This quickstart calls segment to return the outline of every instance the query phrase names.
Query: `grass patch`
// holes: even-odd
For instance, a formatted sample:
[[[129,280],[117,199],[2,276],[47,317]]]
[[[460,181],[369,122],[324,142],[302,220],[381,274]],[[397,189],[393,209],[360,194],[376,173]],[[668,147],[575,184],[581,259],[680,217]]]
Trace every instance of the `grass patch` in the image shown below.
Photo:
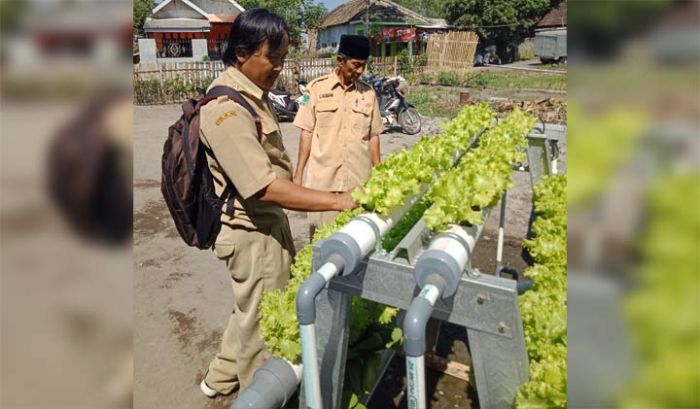
[[[440,88],[426,87],[413,90],[407,99],[410,103],[414,104],[416,108],[422,116],[435,117],[452,117],[456,115],[462,107],[456,101],[448,97],[446,92],[441,92],[445,89]]]
[[[561,70],[563,74],[551,74],[528,71],[505,70],[491,71],[483,71],[472,73],[463,74],[452,71],[443,71],[432,74],[421,74],[419,84],[434,84],[451,87],[464,87],[474,89],[511,89],[554,90],[563,91],[567,89],[567,78],[565,66],[554,68],[547,66],[542,66],[543,69],[548,69]]]
[[[528,72],[500,71],[484,71],[470,75],[472,82],[476,82],[477,88],[502,88],[525,89],[552,90],[567,90],[567,75],[547,74]]]

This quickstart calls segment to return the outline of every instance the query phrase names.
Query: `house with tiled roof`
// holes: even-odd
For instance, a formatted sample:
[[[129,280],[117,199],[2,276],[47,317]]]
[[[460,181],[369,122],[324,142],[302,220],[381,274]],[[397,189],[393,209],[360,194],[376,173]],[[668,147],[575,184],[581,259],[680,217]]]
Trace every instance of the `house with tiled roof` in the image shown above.
[[[430,33],[444,31],[449,28],[444,19],[435,19],[426,17],[398,4],[388,0],[351,0],[340,5],[334,9],[326,16],[316,34],[312,46],[317,50],[336,50],[339,42],[340,36],[344,34],[353,34],[366,35],[366,17],[369,8],[369,32],[372,44],[372,56],[388,56],[395,55],[404,49],[410,49],[413,55],[417,53],[421,45],[427,43],[427,37]]]
[[[153,39],[155,43],[155,54],[158,60],[171,61],[201,61],[205,55],[212,59],[220,59],[225,49],[228,35],[231,26],[236,17],[245,9],[234,0],[164,0],[152,10],[152,16],[146,19],[144,26],[144,31],[148,39]]]
[[[564,0],[555,7],[553,8],[539,20],[535,26],[536,30],[544,29],[567,28],[567,4],[566,0]]]

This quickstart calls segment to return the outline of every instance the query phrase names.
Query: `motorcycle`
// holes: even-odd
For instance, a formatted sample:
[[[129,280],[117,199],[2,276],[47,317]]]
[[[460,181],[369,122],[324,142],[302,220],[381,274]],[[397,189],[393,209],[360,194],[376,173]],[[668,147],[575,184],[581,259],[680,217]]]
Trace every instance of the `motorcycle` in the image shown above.
[[[287,90],[277,88],[270,90],[268,95],[273,108],[277,114],[278,118],[282,121],[286,120],[293,121],[299,109],[299,107],[306,90],[306,85],[304,82],[300,82],[298,86],[300,96],[292,100],[292,94],[286,91]]]
[[[421,129],[421,119],[420,115],[413,105],[407,102],[405,98],[404,92],[408,87],[408,83],[403,77],[399,76],[387,78],[376,75],[371,75],[364,78],[374,89],[378,99],[380,113],[383,124],[388,128],[399,126],[403,132],[409,135],[417,134]]]

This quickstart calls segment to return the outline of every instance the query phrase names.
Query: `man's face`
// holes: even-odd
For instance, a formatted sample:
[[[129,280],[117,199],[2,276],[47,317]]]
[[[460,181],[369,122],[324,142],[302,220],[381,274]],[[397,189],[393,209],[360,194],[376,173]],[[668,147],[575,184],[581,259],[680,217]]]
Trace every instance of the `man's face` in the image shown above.
[[[347,83],[351,83],[357,80],[363,73],[365,69],[367,64],[367,60],[363,60],[351,58],[345,58],[341,56],[337,56],[340,70],[340,74]]]
[[[252,54],[247,57],[237,56],[239,63],[239,70],[255,84],[264,91],[268,91],[272,88],[284,65],[284,61],[288,52],[289,44],[289,38],[285,35],[284,39],[277,49],[271,49],[267,40]]]

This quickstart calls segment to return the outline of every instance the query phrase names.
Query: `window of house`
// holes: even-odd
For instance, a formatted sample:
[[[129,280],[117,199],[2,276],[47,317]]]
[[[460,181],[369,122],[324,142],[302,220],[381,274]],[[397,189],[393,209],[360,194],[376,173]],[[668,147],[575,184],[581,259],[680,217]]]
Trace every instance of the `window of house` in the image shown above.
[[[162,40],[162,47],[160,51],[160,58],[178,58],[191,57],[193,56],[192,49],[192,39],[179,38],[167,39],[167,38]]]
[[[337,42],[332,42],[332,45],[330,45],[334,48],[338,47],[337,46]]]

